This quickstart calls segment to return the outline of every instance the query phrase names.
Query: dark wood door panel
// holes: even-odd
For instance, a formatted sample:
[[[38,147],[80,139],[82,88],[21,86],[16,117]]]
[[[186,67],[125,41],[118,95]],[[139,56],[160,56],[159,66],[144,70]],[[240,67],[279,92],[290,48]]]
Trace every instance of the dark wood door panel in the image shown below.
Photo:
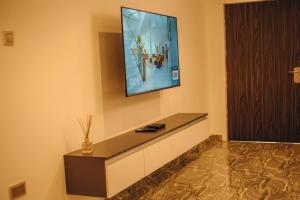
[[[279,106],[279,137],[277,141],[300,142],[295,137],[293,133],[294,129],[294,123],[293,118],[295,117],[294,96],[295,96],[294,89],[295,85],[293,82],[293,76],[288,75],[288,71],[293,70],[293,66],[295,65],[293,57],[294,57],[294,36],[293,38],[295,19],[294,11],[295,1],[293,0],[282,0],[277,2],[277,7],[275,12],[277,13],[277,20],[279,20],[278,26],[278,30],[275,35],[279,42],[277,48],[277,59],[279,72],[278,73],[279,82],[278,91],[280,91],[278,98],[279,100],[278,104]]]
[[[229,121],[235,122],[229,125],[229,131],[234,138],[241,138],[241,140],[254,140],[256,135],[261,135],[261,117],[260,113],[261,105],[261,91],[259,88],[261,84],[261,55],[258,51],[261,49],[260,32],[260,20],[254,16],[261,15],[261,8],[255,3],[253,4],[240,4],[236,6],[228,5],[225,10],[226,21],[226,25],[231,34],[226,33],[227,47],[227,62],[228,80],[228,102],[236,102],[228,107],[229,111],[228,113]],[[249,9],[249,7],[253,7],[253,9]],[[252,46],[249,46],[250,42]]]
[[[260,52],[262,56],[261,58],[262,66],[262,78],[260,90],[262,90],[262,110],[260,111],[262,116],[262,134],[255,140],[261,140],[265,141],[276,140],[278,139],[279,120],[278,111],[279,113],[278,104],[278,100],[277,96],[279,95],[278,86],[278,65],[276,57],[277,55],[277,48],[278,44],[277,39],[274,34],[278,28],[276,20],[276,15],[273,11],[277,6],[276,2],[269,2],[262,5],[264,14],[261,20],[261,47]]]
[[[293,65],[293,61],[292,57],[293,53],[293,37],[291,37],[291,33],[293,33],[293,13],[290,12],[293,10],[293,1],[279,1],[267,3],[263,5],[264,9],[264,13],[262,23],[262,38],[263,82],[262,84],[263,96],[262,100],[263,104],[262,116],[263,114],[262,139],[265,141],[284,141],[286,142],[293,141],[292,133],[293,127],[292,119],[293,113],[293,84],[291,81],[291,77],[289,77],[288,72]]]
[[[300,142],[299,129],[300,131],[300,104],[300,93],[299,88],[292,83],[292,78],[288,73],[296,63],[298,58],[294,56],[296,49],[300,49],[300,41],[294,41],[295,34],[299,38],[300,29],[297,30],[300,24],[297,25],[295,19],[300,19],[300,1],[296,5],[296,0],[281,0],[274,1],[225,5],[226,39],[226,49],[227,54],[226,59],[227,69],[228,131],[230,140],[265,141]],[[294,17],[298,14],[298,18]]]
[[[294,45],[294,66],[300,66],[300,19],[300,1],[295,0],[295,18]],[[300,142],[300,84],[296,84],[298,85],[294,85],[294,95],[295,93],[294,101],[295,113],[293,118],[294,120],[294,136],[298,142],[299,140]]]

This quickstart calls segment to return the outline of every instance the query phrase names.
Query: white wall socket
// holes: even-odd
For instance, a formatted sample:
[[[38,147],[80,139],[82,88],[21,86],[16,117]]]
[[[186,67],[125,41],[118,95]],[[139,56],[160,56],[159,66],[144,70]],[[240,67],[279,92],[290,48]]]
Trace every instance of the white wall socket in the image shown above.
[[[16,200],[20,197],[24,196],[26,193],[26,183],[23,179],[22,181],[20,181],[10,186],[9,187],[9,194],[10,200]]]
[[[3,31],[3,45],[6,46],[13,46],[14,44],[14,32],[12,31]]]

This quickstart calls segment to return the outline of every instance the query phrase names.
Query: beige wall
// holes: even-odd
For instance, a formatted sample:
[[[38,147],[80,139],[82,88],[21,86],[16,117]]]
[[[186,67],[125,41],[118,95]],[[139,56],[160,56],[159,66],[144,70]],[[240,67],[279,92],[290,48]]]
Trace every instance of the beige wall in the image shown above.
[[[15,31],[15,47],[5,47],[0,43],[0,129],[1,134],[0,151],[1,160],[0,167],[0,200],[8,200],[8,186],[20,180],[27,180],[27,195],[19,200],[64,200],[86,200],[95,198],[68,196],[65,193],[63,165],[63,154],[79,148],[82,137],[76,118],[90,112],[94,117],[91,136],[93,141],[97,142],[144,123],[178,112],[209,112],[210,134],[222,134],[226,138],[227,123],[226,112],[225,33],[223,10],[223,3],[242,2],[234,0],[125,0],[29,0],[25,1],[15,0],[0,0],[0,31],[11,30]],[[179,44],[182,86],[164,91],[127,98],[124,97],[124,81],[122,77],[120,42],[120,5],[172,15],[178,17]]]
[[[65,192],[63,164],[63,154],[79,148],[82,137],[79,126],[76,121],[77,117],[90,113],[94,116],[91,133],[92,140],[96,142],[143,123],[168,115],[179,112],[208,112],[207,91],[208,86],[205,66],[204,31],[201,22],[205,17],[201,7],[196,7],[197,0],[184,1],[180,0],[77,0],[0,0],[0,31],[13,30],[15,34],[15,45],[11,47],[0,46],[0,128],[1,133],[0,152],[1,161],[0,166],[0,200],[8,200],[8,186],[20,180],[25,180],[27,184],[27,195],[19,200],[53,200],[72,199],[81,200],[94,198],[67,196]],[[178,17],[179,42],[182,86],[177,88],[140,96],[126,98],[118,92],[123,91],[123,81],[120,77],[118,66],[122,61],[119,57],[120,52],[117,34],[108,34],[108,39],[101,33],[120,33],[120,5],[172,15]],[[110,38],[112,47],[116,47],[115,52],[111,50],[101,52],[101,48],[109,45]],[[112,57],[111,64],[108,57]]]

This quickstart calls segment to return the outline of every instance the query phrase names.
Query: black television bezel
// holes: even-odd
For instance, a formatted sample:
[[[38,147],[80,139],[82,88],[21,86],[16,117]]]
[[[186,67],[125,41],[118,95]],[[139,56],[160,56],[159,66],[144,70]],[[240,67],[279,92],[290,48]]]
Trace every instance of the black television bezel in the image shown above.
[[[178,36],[179,38],[178,32],[177,17],[162,14],[138,9],[121,6],[120,11],[121,9],[121,30],[122,40],[123,56],[123,60],[125,80],[125,91],[126,97],[129,97],[147,93],[149,93],[162,90],[173,88],[181,86],[181,81],[180,68],[179,49]],[[174,86],[166,87],[159,88],[142,92],[132,94],[128,94],[127,89],[127,78],[126,73],[125,48],[124,41],[123,22],[123,8],[128,9],[134,10],[147,13],[158,15],[162,16],[175,18],[176,22],[177,42],[178,62],[178,72],[179,84]]]

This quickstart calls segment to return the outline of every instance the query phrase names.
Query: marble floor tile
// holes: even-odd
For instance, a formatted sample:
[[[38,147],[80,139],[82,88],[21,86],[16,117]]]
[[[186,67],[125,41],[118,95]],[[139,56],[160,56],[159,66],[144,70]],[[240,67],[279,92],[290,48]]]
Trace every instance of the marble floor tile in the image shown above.
[[[204,152],[201,152],[199,157],[173,173],[166,179],[154,187],[146,194],[136,199],[163,200],[258,200],[300,200],[300,145],[294,144],[249,143],[243,142],[223,142],[222,145],[218,145]]]

